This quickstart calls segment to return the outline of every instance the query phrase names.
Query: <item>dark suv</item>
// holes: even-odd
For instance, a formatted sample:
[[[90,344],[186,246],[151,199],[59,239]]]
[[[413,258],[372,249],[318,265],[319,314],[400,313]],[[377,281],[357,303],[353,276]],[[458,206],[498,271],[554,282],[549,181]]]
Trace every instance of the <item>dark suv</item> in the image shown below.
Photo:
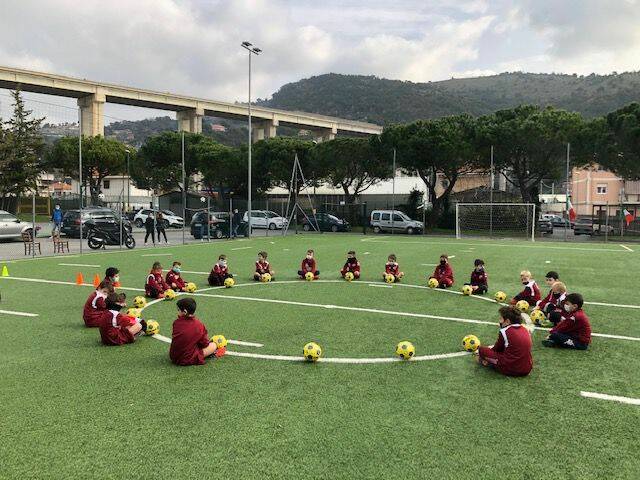
[[[88,207],[82,211],[82,237],[86,238],[88,228],[84,227],[87,220],[92,220],[96,225],[105,224],[111,225],[120,223],[120,215],[110,209],[102,207]],[[80,238],[80,211],[76,209],[66,211],[63,217],[61,232],[69,237],[76,238]],[[123,218],[123,227],[131,230],[131,224],[128,220]]]

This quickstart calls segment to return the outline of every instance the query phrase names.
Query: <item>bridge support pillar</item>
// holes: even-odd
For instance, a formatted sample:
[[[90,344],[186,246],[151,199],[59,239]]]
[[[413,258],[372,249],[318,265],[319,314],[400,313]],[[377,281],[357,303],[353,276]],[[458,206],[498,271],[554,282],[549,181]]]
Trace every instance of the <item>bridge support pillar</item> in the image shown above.
[[[335,137],[337,133],[337,129],[336,127],[332,127],[330,128],[324,129],[317,132],[319,134],[315,139],[318,143],[335,139]]]
[[[204,108],[195,108],[193,109],[183,110],[177,112],[178,130],[190,133],[202,133],[202,119],[204,116]]]
[[[82,128],[81,134],[88,137],[101,135],[104,136],[104,105],[106,101],[106,96],[99,87],[95,93],[78,99],[78,105],[80,108],[80,113]]]
[[[266,139],[275,137],[277,128],[279,124],[279,120],[264,120],[266,121],[252,122],[252,142],[254,143],[258,141]]]

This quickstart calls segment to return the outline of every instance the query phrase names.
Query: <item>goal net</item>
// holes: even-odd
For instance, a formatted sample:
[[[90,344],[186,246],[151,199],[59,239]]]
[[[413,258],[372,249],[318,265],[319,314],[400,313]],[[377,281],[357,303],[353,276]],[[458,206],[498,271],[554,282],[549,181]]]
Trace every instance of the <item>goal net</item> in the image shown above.
[[[534,240],[535,228],[535,204],[521,203],[457,203],[456,208],[456,238],[473,237],[526,238]]]

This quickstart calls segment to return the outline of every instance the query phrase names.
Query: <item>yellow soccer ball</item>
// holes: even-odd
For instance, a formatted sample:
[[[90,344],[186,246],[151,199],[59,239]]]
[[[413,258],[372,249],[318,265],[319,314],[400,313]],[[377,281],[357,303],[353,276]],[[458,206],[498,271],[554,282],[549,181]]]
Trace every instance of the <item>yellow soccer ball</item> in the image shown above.
[[[506,293],[502,291],[499,291],[495,293],[494,297],[497,302],[501,303],[505,301],[507,297]]]
[[[265,273],[261,275],[260,280],[265,283],[266,283],[270,282],[272,278],[270,274],[271,273]]]
[[[176,297],[176,293],[175,291],[171,289],[167,289],[164,293],[165,295],[165,299],[168,300],[174,300]]]
[[[351,272],[346,272],[344,276],[344,279],[348,282],[352,282],[350,281],[354,280],[354,274]]]
[[[230,288],[234,286],[235,284],[235,282],[233,278],[228,278],[224,280],[224,285],[226,288]]]
[[[218,348],[222,348],[227,346],[228,342],[224,335],[218,334],[217,335],[213,335],[211,338],[211,342],[215,343],[217,347]]]
[[[157,321],[153,320],[149,320],[148,322],[147,320],[147,326],[145,332],[146,335],[154,335],[159,333],[160,329],[159,323]]]
[[[195,283],[191,282],[188,282],[185,287],[185,291],[189,293],[194,293],[197,289],[197,287]]]
[[[515,307],[519,310],[524,313],[528,312],[530,307],[529,303],[525,300],[521,300],[516,303]]]
[[[304,277],[306,281],[313,281],[314,279],[314,274],[311,272],[307,272]]]
[[[462,343],[462,345],[464,350],[470,352],[474,352],[478,349],[481,344],[477,336],[473,335],[467,335],[463,338]]]
[[[133,306],[136,308],[141,309],[145,307],[147,303],[146,298],[143,296],[136,296],[133,300]]]
[[[322,353],[322,349],[317,343],[313,342],[308,342],[303,348],[303,355],[306,360],[310,362],[315,362],[321,357]]]
[[[462,288],[462,293],[467,296],[472,295],[473,291],[471,285],[464,285]]]
[[[395,278],[394,275],[390,274],[386,274],[384,279],[386,283],[390,284],[395,282]]]
[[[428,286],[431,288],[436,288],[439,286],[439,282],[434,278],[430,278],[428,282]]]
[[[397,345],[395,352],[400,357],[405,360],[409,360],[411,358],[415,355],[415,347],[411,342],[407,341],[400,341]]]
[[[128,309],[126,313],[128,315],[136,318],[140,318],[142,313],[142,309],[140,308],[139,308],[132,307]]]
[[[546,318],[544,314],[540,309],[534,309],[530,315],[531,320],[535,323],[542,324],[546,319]]]

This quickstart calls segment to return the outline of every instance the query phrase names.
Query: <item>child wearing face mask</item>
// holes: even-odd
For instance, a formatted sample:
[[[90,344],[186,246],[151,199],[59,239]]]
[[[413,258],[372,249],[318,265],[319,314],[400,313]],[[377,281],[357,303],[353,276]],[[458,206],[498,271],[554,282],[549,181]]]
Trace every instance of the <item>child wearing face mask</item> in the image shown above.
[[[305,279],[305,275],[309,272],[313,273],[315,280],[319,279],[320,272],[317,269],[316,261],[314,257],[314,250],[310,249],[307,252],[306,257],[302,260],[301,264],[301,268],[298,272],[298,274],[301,279]]]
[[[268,273],[273,281],[275,274],[270,264],[267,259],[268,255],[266,251],[262,251],[258,252],[257,259],[255,266],[254,276],[253,277],[255,281],[260,281],[263,275]]]
[[[109,294],[114,292],[113,285],[108,280],[103,280],[97,287],[95,291],[89,296],[85,303],[83,310],[83,319],[86,327],[98,327],[101,313],[107,310],[106,304],[106,300]]]
[[[166,275],[165,280],[169,287],[175,291],[185,291],[186,285],[187,282],[181,277],[181,262],[177,261],[174,261],[171,270],[168,271]]]
[[[549,321],[554,325],[558,324],[561,320],[561,316],[564,311],[564,305],[567,294],[567,290],[565,284],[559,281],[554,281],[551,285],[551,289],[546,297],[538,302],[535,308],[542,311]]]
[[[104,282],[105,281],[110,282],[113,287],[119,287],[120,285],[119,269],[115,267],[108,267],[105,272]]]
[[[340,272],[342,277],[344,278],[347,272],[351,272],[356,280],[357,279],[360,278],[360,269],[361,267],[359,262],[356,257],[356,252],[352,250],[347,253],[347,259],[343,267]]]
[[[518,294],[512,298],[511,305],[515,305],[518,301],[523,300],[527,301],[531,307],[535,306],[541,298],[539,287],[533,278],[531,272],[526,270],[520,272],[520,279],[523,286],[524,284],[524,289]]]
[[[229,273],[227,262],[227,256],[223,254],[219,256],[218,261],[214,266],[210,273],[208,278],[208,282],[210,286],[224,286],[224,281],[228,278],[233,278],[233,275]]]
[[[104,345],[113,346],[118,346],[135,342],[135,337],[146,329],[146,325],[145,321],[131,316],[120,313],[121,309],[126,306],[126,295],[123,293],[111,293],[107,296],[106,303],[106,310],[101,312],[98,321],[98,325],[102,342]]]
[[[532,347],[531,335],[525,327],[521,325],[522,316],[520,311],[512,306],[504,306],[499,309],[500,327],[497,340],[492,347],[480,346],[478,350],[478,361],[480,365],[492,368],[503,375],[512,376],[527,376],[533,368],[533,361],[531,353]]]
[[[484,265],[484,261],[481,259],[476,259],[474,262],[474,269],[471,273],[469,285],[472,287],[472,292],[474,295],[485,294],[488,290],[488,276],[485,270]]]
[[[160,262],[154,262],[151,270],[147,277],[145,288],[145,296],[152,298],[164,298],[165,294],[164,292],[169,289],[169,287],[162,274],[163,270]]]
[[[430,278],[435,278],[438,282],[438,288],[448,288],[452,286],[454,282],[454,276],[453,271],[448,261],[448,254],[441,254],[439,263],[435,268],[434,272]]]
[[[591,342],[591,328],[589,320],[582,308],[584,301],[582,295],[577,293],[570,293],[565,299],[561,316],[562,320],[550,330],[549,336],[542,342],[545,347],[557,347],[581,350],[586,350]]]

